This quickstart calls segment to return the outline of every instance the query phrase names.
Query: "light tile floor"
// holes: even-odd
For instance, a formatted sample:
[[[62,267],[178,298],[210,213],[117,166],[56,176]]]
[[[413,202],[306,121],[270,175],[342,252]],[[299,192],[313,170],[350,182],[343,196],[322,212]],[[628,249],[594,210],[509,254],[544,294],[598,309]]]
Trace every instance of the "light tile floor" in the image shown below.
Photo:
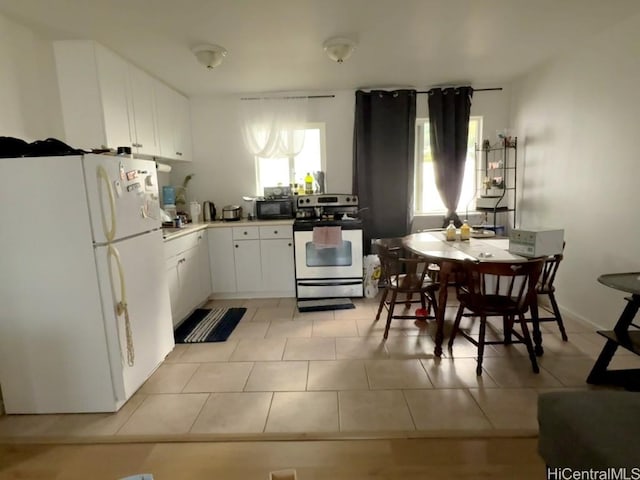
[[[99,437],[108,441],[149,435],[157,439],[202,435],[226,439],[247,436],[293,435],[292,439],[334,436],[437,435],[473,433],[506,433],[535,434],[538,393],[554,389],[590,389],[585,380],[604,341],[589,327],[568,318],[564,319],[570,342],[562,342],[554,323],[542,324],[545,355],[539,359],[540,375],[533,374],[523,345],[487,346],[482,376],[476,376],[476,348],[460,336],[440,360],[433,355],[435,324],[394,319],[387,342],[382,339],[384,320],[375,321],[377,300],[355,299],[356,309],[298,313],[294,298],[211,301],[208,305],[245,306],[247,311],[227,342],[177,346],[155,373],[119,412],[112,414],[22,415],[0,417],[0,439]],[[621,352],[614,359],[614,368],[640,368],[640,357]],[[447,308],[447,333],[455,312],[455,303]],[[465,319],[466,327],[472,334],[478,330],[473,319]],[[492,327],[487,334],[498,337],[501,330]]]

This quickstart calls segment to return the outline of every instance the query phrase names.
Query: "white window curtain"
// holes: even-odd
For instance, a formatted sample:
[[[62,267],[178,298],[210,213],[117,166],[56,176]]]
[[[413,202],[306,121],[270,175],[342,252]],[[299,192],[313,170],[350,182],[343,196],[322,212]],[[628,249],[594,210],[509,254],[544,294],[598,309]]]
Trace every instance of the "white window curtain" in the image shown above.
[[[264,158],[295,157],[303,149],[305,133],[304,127],[307,120],[307,97],[295,97],[279,98],[266,98],[241,100],[242,135],[246,147],[253,156]]]

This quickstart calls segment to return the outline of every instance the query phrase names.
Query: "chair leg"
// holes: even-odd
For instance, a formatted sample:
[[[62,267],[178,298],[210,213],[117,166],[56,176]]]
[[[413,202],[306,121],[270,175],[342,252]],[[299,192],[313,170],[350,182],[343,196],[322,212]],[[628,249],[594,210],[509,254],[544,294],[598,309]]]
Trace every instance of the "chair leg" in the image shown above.
[[[528,354],[532,364],[532,368],[534,373],[539,373],[539,368],[531,337],[523,314],[519,314],[519,322],[521,326],[524,342],[527,348]]]
[[[395,306],[397,294],[397,290],[393,290],[388,310],[387,320],[383,337],[385,340],[388,338],[388,334],[393,316],[393,311]]]
[[[465,308],[461,305],[460,305],[456,314],[456,318],[455,318],[450,337],[448,344],[448,348],[451,349],[453,345],[455,337],[459,329],[459,325],[461,320],[464,309]]]
[[[386,299],[388,295],[389,289],[385,287],[384,291],[383,291],[382,295],[378,309],[375,319],[375,321],[379,321],[380,315],[383,309]]]
[[[480,324],[478,344],[478,355],[476,372],[477,376],[481,376],[482,372],[482,366],[484,350],[485,342],[486,320],[486,316],[482,315],[480,318]]]
[[[512,343],[512,337],[513,321],[513,317],[505,316],[503,316],[503,323],[504,339],[504,343],[508,345]]]
[[[568,341],[568,337],[565,330],[562,317],[560,313],[558,305],[556,301],[554,293],[550,292],[548,296],[550,300],[552,307],[561,335],[563,341]]]
[[[429,309],[433,312],[433,316],[437,318],[437,308],[438,308],[436,296],[434,292],[429,291],[428,293],[427,300],[428,298]]]

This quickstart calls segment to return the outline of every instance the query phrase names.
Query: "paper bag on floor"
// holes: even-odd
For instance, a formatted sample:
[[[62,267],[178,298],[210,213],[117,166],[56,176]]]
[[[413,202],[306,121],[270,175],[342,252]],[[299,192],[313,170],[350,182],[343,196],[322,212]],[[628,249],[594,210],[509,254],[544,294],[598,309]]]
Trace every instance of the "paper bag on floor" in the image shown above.
[[[366,255],[364,258],[364,268],[365,272],[364,285],[364,293],[366,298],[374,298],[378,292],[378,284],[381,272],[380,261],[378,255]]]

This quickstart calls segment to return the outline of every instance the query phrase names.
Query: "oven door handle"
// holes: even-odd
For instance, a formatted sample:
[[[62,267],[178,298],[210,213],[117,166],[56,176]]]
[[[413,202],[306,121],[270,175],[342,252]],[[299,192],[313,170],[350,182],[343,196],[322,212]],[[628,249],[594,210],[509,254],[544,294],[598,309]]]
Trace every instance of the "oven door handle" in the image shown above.
[[[355,285],[359,285],[363,283],[362,280],[357,280],[353,281],[344,282],[342,281],[326,282],[302,281],[298,281],[298,285],[305,286],[332,286]]]

